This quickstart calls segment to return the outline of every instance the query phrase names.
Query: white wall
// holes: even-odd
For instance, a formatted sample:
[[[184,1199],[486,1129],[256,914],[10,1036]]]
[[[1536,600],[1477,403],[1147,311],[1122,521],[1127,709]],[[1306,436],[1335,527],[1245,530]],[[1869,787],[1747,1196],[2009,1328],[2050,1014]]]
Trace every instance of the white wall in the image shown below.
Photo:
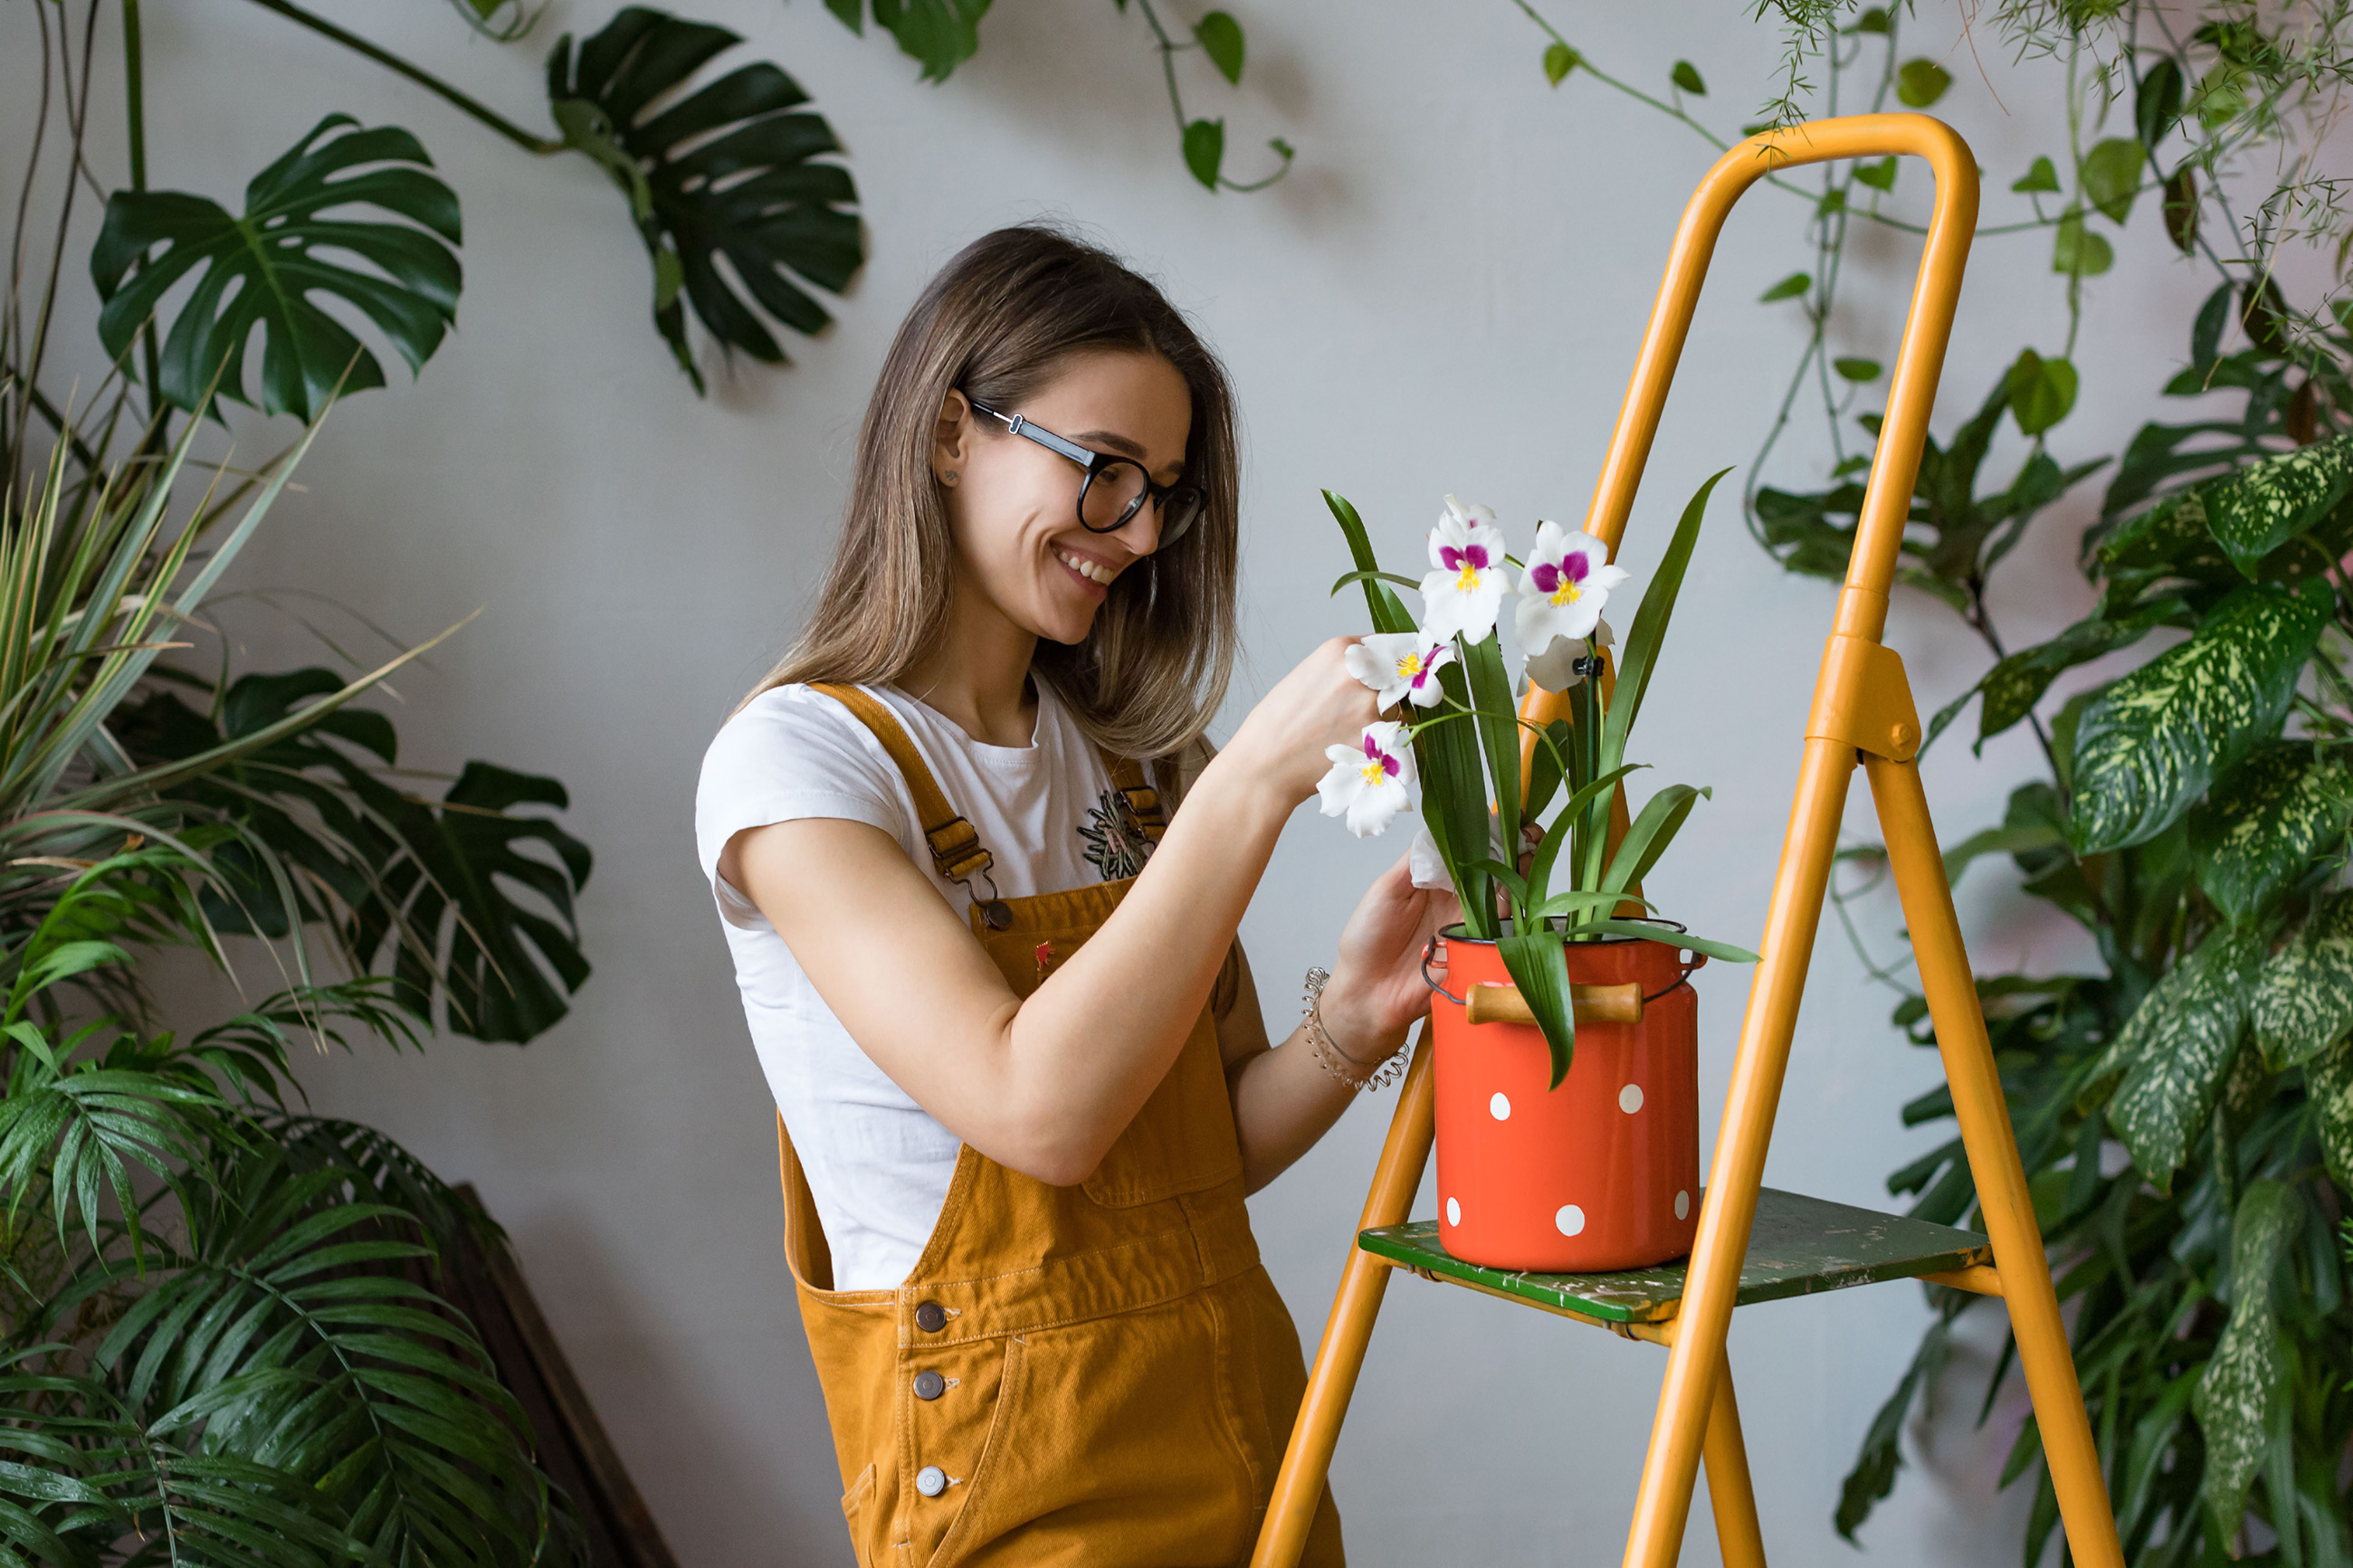
[[[779,1247],[771,1119],[689,832],[697,759],[718,721],[797,627],[830,547],[861,405],[897,319],[936,265],[982,230],[1043,213],[1077,220],[1158,275],[1231,363],[1247,428],[1244,665],[1221,729],[1321,637],[1360,627],[1358,605],[1324,595],[1345,558],[1317,488],[1354,497],[1392,563],[1410,563],[1443,491],[1491,502],[1525,539],[1535,515],[1580,518],[1677,213],[1712,150],[1583,76],[1546,88],[1538,32],[1509,5],[1242,4],[1251,56],[1239,95],[1187,62],[1195,111],[1225,114],[1238,173],[1271,133],[1302,149],[1289,182],[1255,197],[1204,194],[1181,169],[1142,20],[1095,0],[1001,0],[976,61],[934,89],[881,38],[854,39],[811,0],[692,0],[802,79],[850,150],[872,256],[831,331],[782,373],[712,364],[713,395],[698,402],[646,325],[647,268],[615,192],[583,161],[535,162],[403,84],[248,5],[148,5],[153,183],[225,197],[331,108],[413,127],[466,201],[461,328],[423,374],[340,407],[237,581],[316,590],[414,639],[481,607],[482,618],[398,685],[408,763],[448,768],[473,755],[564,778],[598,863],[582,913],[596,974],[565,1025],[524,1050],[440,1040],[420,1060],[374,1050],[305,1064],[316,1105],[373,1121],[486,1194],[670,1540],[688,1565],[846,1562],[832,1458]],[[1392,1292],[1334,1473],[1357,1563],[1613,1561],[1628,1520],[1662,1352],[1402,1278]],[[1717,785],[1652,890],[1697,930],[1743,941],[1759,929],[1831,589],[1779,574],[1719,503],[1638,749],[1668,779]],[[1840,1478],[1926,1320],[1918,1291],[1901,1286],[1742,1312],[1732,1342],[1767,1536],[1781,1561],[1843,1560],[1828,1524]],[[1799,336],[1795,307],[1749,302],[1807,258],[1798,203],[1761,191],[1733,218],[1624,552],[1639,579],[1697,479],[1755,451]],[[1895,1106],[1935,1080],[1934,1060],[1904,1046],[1833,923],[1820,948],[1768,1180],[1852,1203],[1884,1202],[1883,1175],[1946,1134],[1900,1129]],[[2022,1411],[2013,1399],[1974,1435],[1976,1384],[1998,1339],[1987,1321],[1863,1544],[1880,1561],[2012,1563],[2027,1498],[1992,1484]],[[2146,202],[2116,274],[2094,285],[2070,454],[2114,451],[2151,408],[2206,279],[2167,263]],[[1550,5],[1595,59],[1659,90],[1678,56],[1705,71],[1718,124],[1749,119],[1778,47],[1738,5]],[[1252,1208],[1267,1261],[1314,1345],[1388,1111],[1366,1104]],[[1322,959],[1359,889],[1401,844],[1365,844],[1303,812],[1244,925],[1278,1037],[1295,974]],[[1948,429],[2023,344],[2055,350],[2065,327],[2042,237],[1986,242],[1964,301],[1937,430]],[[2035,153],[2064,153],[2051,70],[1987,58],[2007,119],[1938,5],[1915,37],[1959,79],[1945,109],[1978,144],[1991,220],[2016,216],[2004,188]],[[322,7],[429,62],[529,124],[542,123],[538,58],[562,27],[595,28],[607,6],[554,0],[532,46],[475,42],[438,5]],[[2089,601],[2068,561],[2089,488],[2002,572],[1996,598],[2015,636],[2047,633]],[[1927,770],[1947,839],[1988,822],[2031,762],[2014,734],[1977,760],[1948,742]],[[1963,890],[1980,963],[2073,962],[2081,950],[1983,870]],[[1874,235],[1861,241],[1840,349],[1891,360],[1913,249]],[[1983,658],[1942,609],[1907,595],[1890,626],[1927,710],[1975,677]],[[1702,974],[1706,1125],[1713,1129],[1746,979],[1724,964]],[[320,656],[290,616],[232,609],[241,658],[272,668]],[[7,151],[23,146],[28,7],[0,11]],[[78,282],[62,327],[66,369],[96,374],[90,301]],[[100,177],[121,167],[111,53],[99,73]],[[1819,473],[1820,422],[1800,417],[1778,465],[1785,483]],[[245,453],[275,449],[291,426],[238,420]],[[1881,953],[1895,952],[1893,901],[1862,910]],[[1713,1527],[1700,1506],[1686,1560],[1710,1561]],[[1898,205],[1924,211],[1926,178],[1906,170]]]

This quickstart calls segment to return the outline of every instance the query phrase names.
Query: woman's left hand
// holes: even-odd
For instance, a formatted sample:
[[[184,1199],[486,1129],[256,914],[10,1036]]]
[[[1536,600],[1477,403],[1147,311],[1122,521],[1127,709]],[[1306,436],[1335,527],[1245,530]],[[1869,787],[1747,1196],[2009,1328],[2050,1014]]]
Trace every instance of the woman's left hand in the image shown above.
[[[1396,1050],[1412,1023],[1428,1010],[1430,993],[1421,972],[1422,953],[1430,938],[1461,918],[1455,894],[1414,887],[1409,855],[1377,879],[1366,891],[1341,933],[1333,976],[1323,996],[1322,1019],[1335,1046],[1360,1062],[1375,1062]]]

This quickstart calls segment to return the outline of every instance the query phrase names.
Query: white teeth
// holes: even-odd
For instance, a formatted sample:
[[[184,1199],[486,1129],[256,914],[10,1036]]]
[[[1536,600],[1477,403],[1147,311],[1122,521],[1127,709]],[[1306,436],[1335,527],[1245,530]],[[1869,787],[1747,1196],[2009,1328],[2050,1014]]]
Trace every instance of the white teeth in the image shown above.
[[[1060,553],[1060,559],[1076,572],[1099,584],[1108,585],[1114,578],[1116,574],[1090,561],[1067,553]]]

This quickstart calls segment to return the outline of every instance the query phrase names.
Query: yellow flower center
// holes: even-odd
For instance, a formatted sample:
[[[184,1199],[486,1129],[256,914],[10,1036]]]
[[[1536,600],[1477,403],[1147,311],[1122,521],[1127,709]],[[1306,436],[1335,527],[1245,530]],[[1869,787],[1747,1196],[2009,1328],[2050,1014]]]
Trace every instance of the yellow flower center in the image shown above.
[[[1377,786],[1386,783],[1388,777],[1384,761],[1377,758],[1366,763],[1360,770],[1361,778],[1367,786]]]
[[[1409,653],[1397,661],[1397,672],[1400,678],[1410,679],[1420,673],[1422,668],[1421,658],[1419,653]]]
[[[1560,579],[1560,585],[1549,597],[1549,602],[1556,606],[1575,603],[1581,597],[1581,592],[1577,584],[1563,574]]]
[[[1479,584],[1479,570],[1473,566],[1466,564],[1460,569],[1456,586],[1459,592],[1468,594],[1475,591]]]

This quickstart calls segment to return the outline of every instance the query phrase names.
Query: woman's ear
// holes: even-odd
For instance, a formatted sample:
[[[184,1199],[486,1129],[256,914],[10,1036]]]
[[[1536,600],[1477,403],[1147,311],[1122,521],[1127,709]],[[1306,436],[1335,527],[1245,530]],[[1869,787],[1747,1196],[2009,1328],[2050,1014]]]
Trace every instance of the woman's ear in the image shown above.
[[[935,426],[930,464],[939,481],[951,486],[957,483],[967,454],[972,429],[968,401],[961,392],[951,388],[944,395]]]

